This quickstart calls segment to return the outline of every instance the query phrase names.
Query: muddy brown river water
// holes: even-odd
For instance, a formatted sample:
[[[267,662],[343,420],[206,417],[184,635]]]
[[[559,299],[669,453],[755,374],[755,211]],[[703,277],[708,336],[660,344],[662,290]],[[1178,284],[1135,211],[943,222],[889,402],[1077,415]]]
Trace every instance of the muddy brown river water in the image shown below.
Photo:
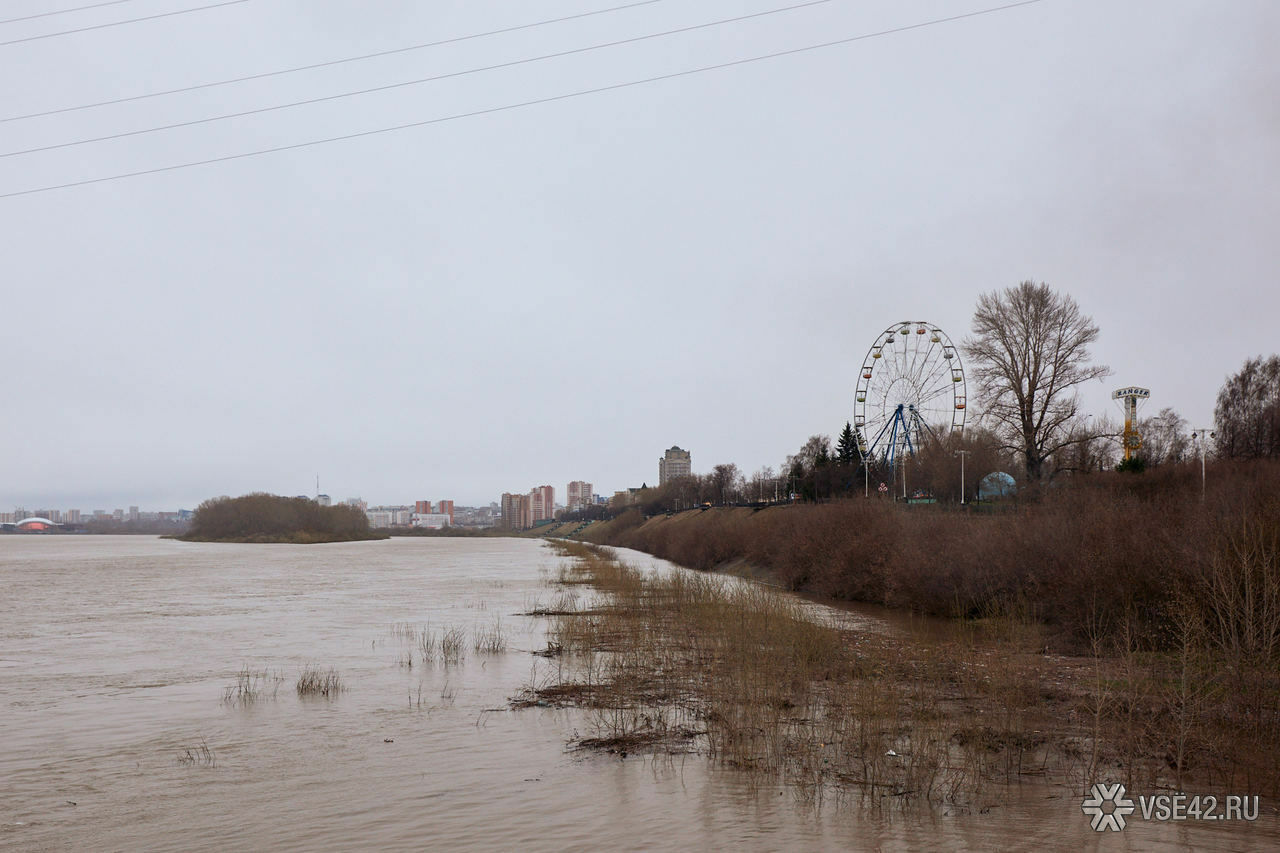
[[[561,560],[535,540],[409,539],[306,547],[194,544],[139,537],[13,536],[0,536],[0,850],[1013,850],[1280,849],[1280,824],[1267,806],[1257,823],[1131,821],[1122,833],[1092,833],[1075,791],[1038,784],[1020,785],[984,814],[926,807],[907,811],[800,802],[792,793],[695,756],[628,757],[570,751],[565,744],[590,721],[578,712],[544,708],[507,711],[507,699],[538,675],[545,622],[519,614],[555,598],[545,581]],[[461,663],[406,666],[406,646],[392,627],[404,623],[469,632]],[[347,689],[332,698],[301,698],[294,688],[299,674],[308,664],[336,670]],[[250,702],[224,700],[245,669],[278,673],[279,689]],[[507,651],[481,655],[469,638],[500,623]],[[623,555],[646,568],[678,570],[639,553]],[[872,615],[856,616],[877,630],[895,630]]]

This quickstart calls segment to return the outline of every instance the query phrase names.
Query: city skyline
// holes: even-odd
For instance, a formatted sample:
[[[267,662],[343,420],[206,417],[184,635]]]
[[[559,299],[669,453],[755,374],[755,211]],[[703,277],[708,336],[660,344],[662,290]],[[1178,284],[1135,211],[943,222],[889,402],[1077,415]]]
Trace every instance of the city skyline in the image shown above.
[[[855,374],[876,335],[899,320],[927,320],[961,343],[980,295],[1033,279],[1073,297],[1102,330],[1092,356],[1114,374],[1083,389],[1085,412],[1119,418],[1112,390],[1134,384],[1152,390],[1147,414],[1171,406],[1194,427],[1210,426],[1217,391],[1247,358],[1275,351],[1263,318],[1279,315],[1278,270],[1280,78],[1266,35],[1280,30],[1280,4],[1256,0],[1228,4],[1044,2],[933,24],[988,8],[961,0],[819,4],[783,13],[765,2],[658,3],[424,50],[108,106],[21,117],[474,34],[586,10],[580,2],[549,0],[537,8],[255,4],[10,44],[0,58],[6,146],[0,155],[0,224],[7,236],[4,362],[21,380],[8,383],[0,442],[0,505],[188,507],[219,494],[310,494],[318,470],[328,494],[418,498],[418,483],[470,505],[490,502],[510,486],[588,477],[602,494],[654,481],[654,454],[676,442],[695,451],[701,472],[732,461],[745,473],[780,463],[812,434],[835,436],[854,410]],[[419,127],[241,159],[241,153],[418,122]],[[570,51],[574,54],[409,86],[409,81]],[[33,188],[146,170],[138,177],[22,196]],[[285,108],[295,102],[391,85],[378,93]],[[121,17],[104,7],[80,12],[85,27]],[[696,74],[684,71],[789,51],[802,51]],[[219,164],[155,172],[180,163],[221,158]],[[27,21],[20,32],[45,33],[53,21]],[[203,119],[282,106],[232,121]],[[583,48],[647,36],[617,48]]]

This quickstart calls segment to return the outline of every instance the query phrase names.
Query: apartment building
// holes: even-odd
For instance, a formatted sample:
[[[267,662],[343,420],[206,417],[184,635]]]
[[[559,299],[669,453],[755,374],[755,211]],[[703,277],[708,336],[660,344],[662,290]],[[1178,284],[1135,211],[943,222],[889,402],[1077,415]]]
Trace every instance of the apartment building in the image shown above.
[[[686,477],[692,475],[691,458],[691,452],[672,445],[659,460],[659,486],[679,477]]]

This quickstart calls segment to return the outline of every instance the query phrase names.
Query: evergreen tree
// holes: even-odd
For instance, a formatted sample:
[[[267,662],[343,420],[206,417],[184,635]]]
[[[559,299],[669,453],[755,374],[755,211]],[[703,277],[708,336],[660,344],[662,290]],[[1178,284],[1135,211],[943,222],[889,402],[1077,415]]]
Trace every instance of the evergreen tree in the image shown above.
[[[837,445],[837,460],[840,465],[851,466],[857,464],[859,457],[855,435],[848,420],[843,430],[840,434]]]

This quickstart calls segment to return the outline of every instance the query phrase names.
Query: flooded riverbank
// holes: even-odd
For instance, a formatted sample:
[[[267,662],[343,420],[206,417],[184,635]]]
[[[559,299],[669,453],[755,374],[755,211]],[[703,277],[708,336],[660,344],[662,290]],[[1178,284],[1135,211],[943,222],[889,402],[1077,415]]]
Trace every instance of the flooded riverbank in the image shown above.
[[[576,711],[547,708],[507,711],[508,700],[530,680],[535,650],[546,648],[546,620],[520,615],[553,598],[545,581],[561,561],[537,541],[427,539],[306,546],[207,545],[134,537],[11,537],[0,546],[0,779],[0,847],[8,849],[513,849],[547,850],[720,848],[769,849],[986,849],[993,846],[1193,843],[1203,850],[1280,845],[1275,817],[1235,826],[1135,821],[1117,838],[1091,833],[1075,792],[1023,785],[986,814],[924,809],[907,813],[810,805],[696,755],[628,758],[565,749],[584,723]],[[396,624],[461,629],[467,637],[458,663],[417,660],[407,667]],[[242,670],[279,673],[280,689],[253,702],[226,702],[224,692]],[[338,672],[346,689],[328,698],[297,695],[296,680],[308,664]],[[501,653],[477,652],[473,638],[499,621],[506,640]],[[630,555],[644,569],[660,563],[642,555]]]

